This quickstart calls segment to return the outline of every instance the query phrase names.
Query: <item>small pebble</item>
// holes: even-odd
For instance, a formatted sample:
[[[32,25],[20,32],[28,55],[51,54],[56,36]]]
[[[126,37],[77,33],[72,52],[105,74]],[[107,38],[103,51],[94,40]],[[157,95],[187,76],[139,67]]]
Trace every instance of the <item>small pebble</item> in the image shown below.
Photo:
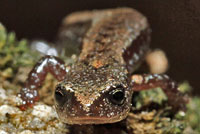
[[[48,121],[52,119],[53,118],[57,118],[57,115],[55,111],[52,107],[46,105],[40,104],[36,105],[33,107],[32,115],[33,115],[40,118],[41,119],[45,121]]]
[[[5,90],[0,88],[0,99],[3,100],[7,99],[7,96]]]
[[[8,133],[2,130],[0,130],[0,134],[8,134]]]
[[[150,68],[150,72],[154,74],[161,74],[166,72],[168,68],[168,60],[165,54],[162,50],[155,50],[153,51],[148,54],[147,53],[146,60],[146,61]]]
[[[5,105],[0,106],[0,115],[6,116],[4,115],[8,114],[18,114],[22,112],[18,109],[18,108],[10,106],[5,104]]]
[[[35,134],[33,133],[29,130],[25,130],[19,133],[20,134]]]

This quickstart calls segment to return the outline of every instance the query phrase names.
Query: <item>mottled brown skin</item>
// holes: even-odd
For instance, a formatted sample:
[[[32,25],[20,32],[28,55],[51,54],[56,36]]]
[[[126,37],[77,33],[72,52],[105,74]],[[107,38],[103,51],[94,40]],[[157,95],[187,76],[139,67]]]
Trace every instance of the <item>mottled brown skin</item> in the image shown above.
[[[175,82],[169,79],[169,77],[165,75],[153,75],[149,74],[141,75],[132,75],[144,58],[149,48],[151,31],[145,17],[133,9],[127,8],[119,8],[115,9],[87,12],[80,12],[69,15],[64,21],[63,26],[60,32],[60,38],[68,43],[65,45],[75,45],[80,48],[79,59],[71,66],[69,72],[64,66],[64,62],[53,56],[46,56],[40,60],[30,73],[24,88],[22,89],[20,94],[19,94],[23,101],[20,109],[25,109],[30,106],[32,106],[39,97],[37,89],[40,87],[48,72],[52,73],[59,81],[55,91],[55,106],[60,119],[64,122],[70,124],[101,124],[118,122],[124,119],[127,115],[131,106],[131,100],[133,91],[147,90],[148,89],[157,87],[161,87],[168,97],[169,102],[173,107],[175,109],[183,108],[186,102],[185,97],[176,89],[178,88]]]

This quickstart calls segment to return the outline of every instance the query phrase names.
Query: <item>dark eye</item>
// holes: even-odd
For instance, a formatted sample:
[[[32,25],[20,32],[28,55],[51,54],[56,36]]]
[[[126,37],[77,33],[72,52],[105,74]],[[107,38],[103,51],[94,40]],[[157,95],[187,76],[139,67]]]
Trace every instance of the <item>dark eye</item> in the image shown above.
[[[124,103],[125,97],[124,88],[120,86],[116,88],[113,88],[111,92],[109,94],[110,97],[110,101],[114,104],[118,105],[122,105]]]
[[[65,101],[65,96],[64,91],[65,93],[65,87],[64,87],[60,85],[59,84],[56,88],[54,97],[56,102],[58,103],[56,104],[63,105],[64,105]]]

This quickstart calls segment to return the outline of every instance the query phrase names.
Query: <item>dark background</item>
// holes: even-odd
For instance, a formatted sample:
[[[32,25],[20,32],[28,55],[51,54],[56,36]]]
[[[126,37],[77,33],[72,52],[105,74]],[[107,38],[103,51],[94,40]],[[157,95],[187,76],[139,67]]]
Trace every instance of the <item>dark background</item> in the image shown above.
[[[151,25],[153,31],[152,36],[152,48],[159,48],[163,49],[166,53],[170,61],[170,69],[168,73],[172,78],[180,82],[186,80],[188,80],[194,89],[194,94],[199,93],[200,95],[200,87],[199,83],[200,77],[200,61],[199,63],[200,55],[200,0],[111,0],[63,0],[0,0],[0,21],[6,26],[9,31],[15,31],[19,39],[23,38],[34,39],[46,39],[50,41],[54,40],[59,26],[63,17],[72,12],[77,11],[91,9],[100,9],[118,7],[124,7],[124,6],[136,8],[141,12],[148,18]]]

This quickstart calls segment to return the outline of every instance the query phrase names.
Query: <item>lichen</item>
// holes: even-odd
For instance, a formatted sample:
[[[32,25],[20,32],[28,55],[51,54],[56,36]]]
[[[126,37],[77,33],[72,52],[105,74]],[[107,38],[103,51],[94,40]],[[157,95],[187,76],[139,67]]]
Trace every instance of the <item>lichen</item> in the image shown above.
[[[56,133],[60,134],[65,133],[71,133],[67,125],[59,121],[59,120],[53,107],[52,88],[56,85],[56,80],[50,75],[48,75],[40,92],[41,97],[40,101],[34,107],[29,109],[26,111],[21,111],[17,106],[20,99],[16,96],[19,91],[23,85],[24,82],[27,77],[28,73],[31,69],[40,56],[39,54],[30,50],[28,41],[24,39],[20,41],[17,40],[14,32],[7,32],[5,28],[0,23],[0,133],[17,133],[21,134],[30,133]],[[134,94],[132,110],[126,120],[127,130],[134,134],[200,134],[200,97],[194,97],[190,98],[190,101],[187,106],[187,112],[181,111],[173,115],[170,108],[167,104],[167,98],[160,88],[152,89],[153,90],[139,92]],[[191,88],[187,82],[183,82],[179,87],[182,92],[191,92]],[[71,62],[69,58],[67,60]]]

